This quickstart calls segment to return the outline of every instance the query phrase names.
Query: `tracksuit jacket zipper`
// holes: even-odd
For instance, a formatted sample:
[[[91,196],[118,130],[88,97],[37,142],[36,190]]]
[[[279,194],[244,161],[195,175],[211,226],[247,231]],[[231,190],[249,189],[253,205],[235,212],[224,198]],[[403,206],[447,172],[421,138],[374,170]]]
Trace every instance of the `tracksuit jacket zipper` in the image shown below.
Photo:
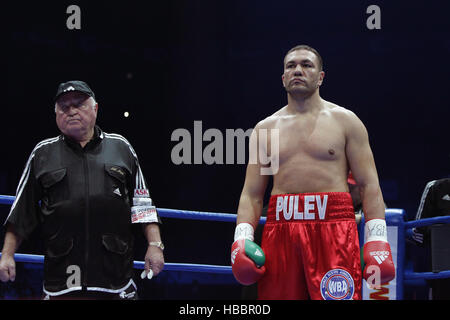
[[[81,282],[85,290],[87,286],[87,276],[89,256],[89,173],[88,156],[86,152],[82,149],[83,155],[83,164],[85,184],[85,216],[84,214],[85,222],[85,245],[84,266],[82,276],[83,281]]]

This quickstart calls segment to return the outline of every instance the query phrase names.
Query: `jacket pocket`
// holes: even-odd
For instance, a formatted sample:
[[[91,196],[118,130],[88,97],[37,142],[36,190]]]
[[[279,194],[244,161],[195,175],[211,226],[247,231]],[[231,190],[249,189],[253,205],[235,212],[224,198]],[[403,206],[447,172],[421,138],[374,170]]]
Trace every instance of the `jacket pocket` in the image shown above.
[[[132,276],[133,268],[133,239],[131,236],[127,238],[112,234],[104,234],[102,237],[102,242],[104,250],[103,259],[103,271],[106,276],[111,279],[113,285],[119,285]]]
[[[45,205],[50,206],[54,204],[67,199],[68,197],[68,189],[66,181],[67,170],[66,168],[63,168],[51,171],[50,171],[42,175],[39,179],[41,185],[43,189],[43,201]]]
[[[47,257],[52,258],[59,258],[68,255],[68,253],[72,250],[73,246],[73,238],[64,239],[62,240],[58,238],[49,241],[47,247]]]
[[[67,280],[70,275],[69,268],[73,263],[72,259],[70,259],[70,254],[73,248],[74,244],[73,238],[67,238],[63,239],[59,238],[52,239],[54,240],[49,240],[47,244],[46,251],[44,267],[44,276],[46,283],[51,286],[56,285],[59,287],[67,285],[68,281]]]
[[[121,166],[116,165],[112,164],[105,164],[106,177],[105,178],[105,194],[114,197],[119,197],[126,200],[128,196],[127,180],[130,174],[129,174],[128,170]]]
[[[112,177],[116,179],[122,183],[124,183],[126,182],[127,174],[127,170],[124,168],[120,166],[111,164],[105,164],[105,169],[108,174]]]

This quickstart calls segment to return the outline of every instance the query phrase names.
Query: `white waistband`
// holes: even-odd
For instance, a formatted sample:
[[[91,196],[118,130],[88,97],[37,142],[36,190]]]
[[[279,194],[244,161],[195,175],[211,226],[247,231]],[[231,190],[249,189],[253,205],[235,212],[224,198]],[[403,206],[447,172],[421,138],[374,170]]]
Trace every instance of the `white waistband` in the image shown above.
[[[111,289],[99,287],[86,287],[87,292],[88,291],[95,291],[111,293],[119,293],[127,289],[132,285],[136,290],[138,288],[137,287],[132,278],[130,280],[124,287],[117,289]],[[82,286],[75,286],[60,291],[54,292],[47,291],[44,286],[43,291],[44,293],[49,296],[57,296],[65,294],[73,291],[82,290]]]

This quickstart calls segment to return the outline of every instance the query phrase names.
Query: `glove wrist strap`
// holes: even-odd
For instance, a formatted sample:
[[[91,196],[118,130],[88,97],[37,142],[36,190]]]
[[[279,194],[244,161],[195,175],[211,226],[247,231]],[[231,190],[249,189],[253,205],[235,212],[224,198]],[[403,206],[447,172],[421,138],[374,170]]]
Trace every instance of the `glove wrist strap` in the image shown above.
[[[252,225],[248,223],[239,223],[236,227],[234,237],[234,241],[236,241],[242,239],[247,239],[251,241],[255,240],[254,239],[254,229]]]
[[[383,219],[370,219],[372,220],[368,220],[365,224],[365,243],[373,241],[380,241],[387,242],[387,232],[386,221]]]

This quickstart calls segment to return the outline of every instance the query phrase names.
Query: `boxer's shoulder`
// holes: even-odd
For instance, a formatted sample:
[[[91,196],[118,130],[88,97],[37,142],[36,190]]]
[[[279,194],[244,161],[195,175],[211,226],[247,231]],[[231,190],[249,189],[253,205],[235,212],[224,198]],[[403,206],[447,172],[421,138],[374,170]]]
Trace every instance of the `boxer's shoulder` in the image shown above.
[[[278,117],[274,114],[271,115],[261,120],[256,124],[255,129],[271,129],[275,127],[276,126],[276,122],[279,117]]]
[[[346,108],[331,102],[327,101],[324,100],[324,111],[329,113],[334,119],[343,125],[346,126],[353,124],[359,124],[362,122],[361,121],[355,113],[349,109]]]
[[[293,116],[286,112],[286,107],[288,106],[283,107],[267,117],[258,122],[256,126],[255,125],[255,129],[271,129],[277,127],[279,121],[284,118],[287,117],[291,117]]]
[[[367,137],[367,130],[364,124],[354,112],[346,108],[330,103],[329,109],[331,114],[333,118],[340,128],[342,128],[344,133],[346,137]]]
[[[324,111],[327,112],[331,113],[333,116],[340,117],[348,117],[354,115],[354,113],[350,110],[344,107],[334,103],[324,100],[323,101]]]

